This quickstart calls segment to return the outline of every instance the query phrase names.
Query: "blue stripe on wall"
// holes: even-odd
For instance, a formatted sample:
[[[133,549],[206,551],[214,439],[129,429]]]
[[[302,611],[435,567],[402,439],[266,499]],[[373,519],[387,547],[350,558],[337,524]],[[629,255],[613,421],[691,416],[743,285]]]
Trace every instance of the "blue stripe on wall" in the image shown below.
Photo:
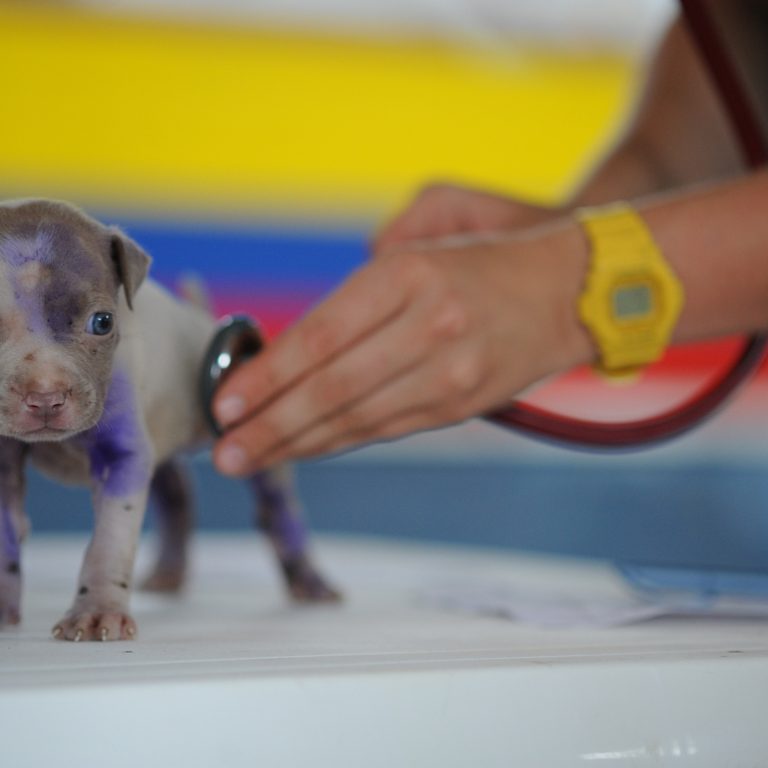
[[[211,281],[231,285],[241,282],[281,286],[286,290],[324,292],[335,285],[367,259],[368,232],[351,230],[316,230],[306,227],[285,227],[263,226],[232,228],[213,225],[126,221],[117,222],[154,257],[153,275],[164,283],[185,272],[194,272]]]

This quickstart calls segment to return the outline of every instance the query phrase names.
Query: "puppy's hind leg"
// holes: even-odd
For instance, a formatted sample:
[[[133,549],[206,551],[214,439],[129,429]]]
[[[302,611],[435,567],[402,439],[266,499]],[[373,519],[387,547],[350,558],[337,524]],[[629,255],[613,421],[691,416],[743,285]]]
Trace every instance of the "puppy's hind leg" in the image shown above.
[[[157,559],[150,574],[141,585],[142,590],[160,592],[178,592],[183,585],[187,573],[188,546],[194,522],[194,513],[191,489],[187,472],[179,462],[170,459],[157,467],[150,486],[150,494],[155,508],[159,542]]]
[[[288,464],[256,473],[250,480],[259,507],[257,522],[259,527],[268,537],[272,545],[290,594],[295,600],[305,602],[332,602],[340,599],[340,594],[319,574],[309,556],[307,534],[302,518],[301,506],[294,488],[293,472]]]

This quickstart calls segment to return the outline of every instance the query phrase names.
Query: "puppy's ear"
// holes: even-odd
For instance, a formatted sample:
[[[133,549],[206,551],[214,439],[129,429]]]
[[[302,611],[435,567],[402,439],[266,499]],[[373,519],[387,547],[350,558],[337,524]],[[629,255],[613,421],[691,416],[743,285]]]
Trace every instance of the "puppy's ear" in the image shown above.
[[[119,283],[123,286],[128,306],[132,310],[132,299],[147,274],[151,260],[149,256],[137,243],[116,227],[110,227],[110,258]]]

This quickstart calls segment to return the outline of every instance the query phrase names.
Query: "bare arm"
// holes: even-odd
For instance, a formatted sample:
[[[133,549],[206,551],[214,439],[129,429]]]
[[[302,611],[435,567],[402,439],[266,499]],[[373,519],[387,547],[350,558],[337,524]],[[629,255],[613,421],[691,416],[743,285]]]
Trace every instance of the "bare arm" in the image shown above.
[[[732,181],[706,185],[636,202],[636,207],[647,221],[662,252],[681,278],[686,290],[686,302],[674,335],[674,341],[683,342],[735,333],[749,333],[768,329],[768,171],[763,170]]]

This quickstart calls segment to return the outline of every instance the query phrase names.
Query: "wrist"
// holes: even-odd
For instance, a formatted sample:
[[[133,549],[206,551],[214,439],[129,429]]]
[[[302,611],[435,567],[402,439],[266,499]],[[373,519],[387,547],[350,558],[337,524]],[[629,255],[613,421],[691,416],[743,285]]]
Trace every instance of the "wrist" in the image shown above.
[[[593,338],[581,320],[578,311],[579,300],[585,285],[590,263],[589,243],[580,225],[574,218],[567,217],[550,226],[542,239],[542,249],[541,262],[544,278],[549,284],[549,306],[551,310],[551,321],[554,332],[551,373],[561,373],[580,365],[593,363],[598,357],[598,350]]]

